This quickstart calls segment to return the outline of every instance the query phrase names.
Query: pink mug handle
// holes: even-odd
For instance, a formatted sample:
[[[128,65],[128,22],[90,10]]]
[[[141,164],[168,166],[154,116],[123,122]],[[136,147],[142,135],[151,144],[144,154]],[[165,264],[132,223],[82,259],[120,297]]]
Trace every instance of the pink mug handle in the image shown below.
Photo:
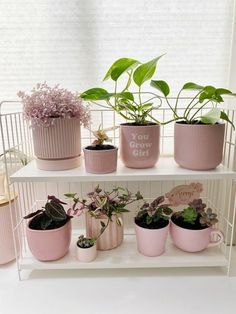
[[[218,245],[223,242],[224,238],[224,234],[219,230],[217,229],[213,229],[211,232],[210,236],[212,237],[212,236],[216,234],[218,236],[218,240],[214,241],[210,240],[210,242],[208,246],[209,247],[213,247]]]

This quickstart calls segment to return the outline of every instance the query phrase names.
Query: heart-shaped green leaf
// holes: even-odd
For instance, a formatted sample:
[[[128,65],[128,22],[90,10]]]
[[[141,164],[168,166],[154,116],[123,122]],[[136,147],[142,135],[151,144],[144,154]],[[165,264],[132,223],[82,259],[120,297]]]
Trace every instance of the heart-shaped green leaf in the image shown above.
[[[164,81],[162,80],[152,80],[151,82],[151,86],[157,89],[162,92],[164,96],[168,96],[168,95],[170,91],[169,85]]]
[[[221,111],[220,119],[221,117],[221,119],[226,121],[232,125],[233,129],[235,129],[235,127],[233,123],[229,118],[227,114],[223,111]]]
[[[117,81],[118,79],[123,73],[136,67],[140,62],[134,59],[128,58],[123,58],[116,60],[109,69],[105,76],[103,80],[106,80],[111,77],[113,79],[111,80]]]
[[[215,93],[218,95],[231,95],[232,93],[230,90],[222,88],[219,88],[215,90]]]
[[[103,100],[108,99],[112,96],[104,89],[100,88],[93,88],[86,91],[81,94],[80,93],[80,97],[84,99],[85,100]]]
[[[192,82],[189,82],[185,84],[184,85],[182,88],[184,90],[203,90],[204,88],[205,87]]]
[[[217,108],[214,108],[212,109],[207,113],[200,118],[202,119],[200,119],[202,123],[207,124],[212,124],[212,125],[219,121],[221,117],[221,110]]]

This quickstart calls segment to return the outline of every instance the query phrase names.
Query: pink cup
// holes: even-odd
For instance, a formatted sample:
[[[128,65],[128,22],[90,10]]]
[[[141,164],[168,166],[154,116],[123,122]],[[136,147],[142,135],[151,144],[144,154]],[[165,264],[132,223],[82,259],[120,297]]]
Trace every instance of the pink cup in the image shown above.
[[[77,259],[81,262],[90,262],[94,260],[97,256],[97,251],[96,242],[92,247],[88,248],[82,248],[77,245],[76,246],[76,253]]]

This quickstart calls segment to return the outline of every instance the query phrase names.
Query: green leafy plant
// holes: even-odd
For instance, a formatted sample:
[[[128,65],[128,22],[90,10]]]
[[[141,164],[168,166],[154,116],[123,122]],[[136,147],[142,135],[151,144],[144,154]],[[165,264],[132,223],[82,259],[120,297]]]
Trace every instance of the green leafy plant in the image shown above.
[[[143,220],[144,220],[147,227],[152,224],[158,223],[157,222],[162,219],[165,220],[169,220],[169,216],[172,212],[172,209],[166,204],[162,204],[165,200],[164,196],[159,196],[159,197],[149,204],[150,203],[145,202],[140,209],[135,219],[136,221]]]
[[[77,246],[79,246],[81,248],[86,248],[84,249],[92,247],[96,242],[97,238],[93,237],[94,238],[88,238],[83,235],[81,235],[78,237]]]
[[[154,106],[154,100],[158,100],[158,105],[161,101],[161,97],[148,91],[146,92],[142,91],[143,84],[152,78],[156,70],[158,61],[163,56],[161,55],[145,63],[142,63],[137,60],[129,58],[122,58],[115,61],[105,75],[104,80],[111,79],[114,83],[114,90],[110,92],[102,88],[92,88],[84,92],[79,96],[85,100],[94,102],[99,101],[105,101],[105,108],[111,108],[128,121],[128,122],[140,125],[145,125],[151,122],[160,123],[150,114]],[[125,83],[122,88],[118,90],[118,80],[126,76]],[[137,88],[137,92],[131,92],[130,87],[134,84]],[[143,96],[150,96],[149,98],[145,97]]]
[[[181,89],[178,93],[176,100],[174,105],[171,104],[168,98],[170,91],[169,85],[165,81],[159,80],[151,80],[151,86],[161,92],[173,114],[173,119],[163,123],[165,124],[170,122],[179,120],[183,121],[188,124],[196,124],[200,123],[205,124],[213,124],[217,123],[220,119],[224,120],[229,123],[234,127],[233,123],[229,118],[227,114],[221,109],[216,107],[217,105],[224,102],[223,96],[236,96],[234,93],[227,89],[223,88],[217,88],[210,85],[204,86],[191,82],[185,83]],[[178,106],[180,98],[183,94],[183,93],[188,91],[195,91],[195,94],[191,97],[188,96],[189,101],[183,113],[179,113]],[[206,113],[202,115],[202,109],[206,108],[210,105],[212,105],[212,109],[211,109]]]

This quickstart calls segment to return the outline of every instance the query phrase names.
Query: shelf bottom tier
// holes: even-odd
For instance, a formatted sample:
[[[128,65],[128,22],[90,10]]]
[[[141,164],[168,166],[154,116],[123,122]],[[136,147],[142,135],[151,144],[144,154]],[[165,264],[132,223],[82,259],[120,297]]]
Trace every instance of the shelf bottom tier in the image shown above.
[[[170,239],[168,239],[165,252],[163,255],[156,257],[147,257],[142,255],[137,251],[135,234],[134,236],[129,234],[124,236],[124,241],[120,247],[109,251],[98,251],[98,256],[92,263],[83,263],[76,260],[75,253],[75,244],[78,236],[73,236],[70,249],[67,255],[58,261],[46,262],[37,261],[28,251],[20,261],[20,266],[22,270],[36,270],[63,269],[107,269],[116,268],[114,269],[123,268],[153,268],[176,267],[192,267],[225,266],[229,263],[219,248],[216,247],[207,249],[204,251],[197,253],[186,253],[176,248],[172,243]]]

